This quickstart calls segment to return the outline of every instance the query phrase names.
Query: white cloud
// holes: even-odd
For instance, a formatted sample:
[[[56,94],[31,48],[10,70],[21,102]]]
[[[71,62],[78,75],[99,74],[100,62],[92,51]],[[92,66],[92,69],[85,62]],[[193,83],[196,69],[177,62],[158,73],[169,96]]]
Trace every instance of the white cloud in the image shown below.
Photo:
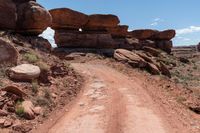
[[[160,23],[164,21],[163,19],[159,18],[155,18],[154,20],[153,18],[153,22],[149,25],[154,26],[156,26],[160,24]]]
[[[158,22],[154,22],[149,25],[153,26],[157,26],[158,24]]]
[[[51,43],[52,47],[57,47],[57,45],[55,43],[54,37],[55,31],[49,27],[43,32],[43,33],[38,36],[40,36],[46,39]]]
[[[191,27],[181,29],[177,29],[176,32],[177,36],[184,34],[187,34],[196,32],[200,32],[200,26],[189,26]]]

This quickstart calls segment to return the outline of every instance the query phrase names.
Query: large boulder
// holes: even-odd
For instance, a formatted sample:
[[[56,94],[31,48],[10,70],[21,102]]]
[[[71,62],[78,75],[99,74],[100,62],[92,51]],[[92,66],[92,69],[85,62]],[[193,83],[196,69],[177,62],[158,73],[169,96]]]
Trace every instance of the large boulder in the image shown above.
[[[117,27],[120,22],[119,18],[117,16],[108,14],[109,15],[97,14],[93,14],[95,15],[90,15],[89,17],[89,21],[87,23],[84,27],[83,30],[86,31],[94,31],[92,30],[96,31],[100,31],[103,30],[107,31],[107,28],[112,28]]]
[[[27,81],[35,79],[39,77],[41,72],[40,68],[37,66],[30,64],[21,64],[23,65],[19,65],[15,67],[10,68],[8,73],[10,78],[16,80],[23,81]]]
[[[119,25],[119,26],[111,28],[106,29],[108,30],[108,32],[113,36],[111,37],[118,38],[125,38],[128,33],[128,26],[126,25]]]
[[[141,68],[146,66],[147,64],[147,62],[135,53],[128,50],[122,49],[119,49],[115,50],[114,54],[114,58],[119,61],[127,62],[131,65],[135,67],[141,67]]]
[[[158,33],[154,35],[153,39],[158,40],[170,40],[175,37],[176,33],[176,31],[174,30],[166,30],[164,31],[158,32]]]
[[[51,15],[50,14],[47,10],[37,3],[33,1],[29,1],[31,2],[26,2],[19,5],[18,6],[18,13],[17,28],[17,32],[24,34],[37,35],[41,34],[45,29],[51,25],[52,19]]]
[[[129,33],[130,36],[141,40],[151,39],[154,35],[158,33],[160,31],[149,29],[140,29],[138,30],[134,30],[130,32]]]
[[[19,55],[18,51],[16,49],[11,43],[12,42],[8,42],[2,38],[0,38],[0,64],[8,63],[9,64],[17,64],[18,55]]]
[[[77,48],[103,48],[101,49],[108,48],[116,48],[116,43],[113,39],[110,34],[84,34],[76,32],[75,33],[61,30],[60,31],[56,31],[55,36],[55,41],[59,48],[60,47]]]
[[[53,9],[49,11],[52,16],[53,22],[52,21],[52,26],[50,26],[54,29],[78,29],[83,27],[88,21],[88,16],[85,14],[72,10],[68,8],[60,8],[56,9]]]
[[[16,13],[17,9],[16,11],[16,6],[13,2],[12,0],[0,0],[0,29],[5,30],[13,30],[15,29],[17,17]]]

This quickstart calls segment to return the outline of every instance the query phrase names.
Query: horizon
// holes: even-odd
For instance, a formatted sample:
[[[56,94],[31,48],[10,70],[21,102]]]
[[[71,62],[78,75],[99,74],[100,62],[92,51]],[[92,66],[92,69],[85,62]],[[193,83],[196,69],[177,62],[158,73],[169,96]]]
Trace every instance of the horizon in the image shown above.
[[[197,17],[200,10],[198,6],[200,3],[200,1],[195,0],[192,2],[184,0],[184,1],[179,0],[175,1],[170,0],[166,1],[162,1],[156,0],[153,2],[142,0],[139,1],[123,0],[116,1],[112,0],[108,1],[104,0],[98,1],[92,0],[82,1],[78,0],[74,1],[58,0],[60,1],[52,0],[46,2],[46,0],[38,0],[38,4],[39,3],[47,9],[59,8],[63,8],[63,7],[78,11],[89,15],[92,14],[113,14],[118,16],[121,22],[120,24],[129,26],[129,30],[140,29],[154,29],[158,30],[175,29],[177,34],[173,40],[174,46],[178,46],[197,45],[200,41],[200,19]],[[50,29],[48,32],[52,32]],[[49,35],[53,33],[47,33]]]

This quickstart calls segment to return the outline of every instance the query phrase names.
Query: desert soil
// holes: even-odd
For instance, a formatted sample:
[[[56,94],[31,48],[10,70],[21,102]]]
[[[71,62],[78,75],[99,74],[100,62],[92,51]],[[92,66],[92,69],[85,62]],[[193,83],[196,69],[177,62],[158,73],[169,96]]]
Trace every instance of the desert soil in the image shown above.
[[[185,123],[190,123],[190,121],[184,122],[185,117],[181,117],[182,114],[190,120],[191,116],[185,110],[181,108],[181,113],[177,114],[179,107],[181,106],[177,106],[177,110],[175,112],[174,107],[168,107],[167,100],[163,103],[164,96],[162,100],[156,99],[148,92],[146,88],[153,88],[152,91],[156,91],[157,86],[150,82],[147,82],[146,78],[140,75],[136,75],[132,77],[130,77],[114,68],[104,64],[86,63],[72,63],[73,68],[80,73],[85,77],[86,81],[82,89],[82,91],[74,102],[70,107],[66,107],[66,109],[59,112],[59,115],[55,115],[48,121],[33,132],[50,133],[119,133],[189,133],[196,132],[193,127]]]

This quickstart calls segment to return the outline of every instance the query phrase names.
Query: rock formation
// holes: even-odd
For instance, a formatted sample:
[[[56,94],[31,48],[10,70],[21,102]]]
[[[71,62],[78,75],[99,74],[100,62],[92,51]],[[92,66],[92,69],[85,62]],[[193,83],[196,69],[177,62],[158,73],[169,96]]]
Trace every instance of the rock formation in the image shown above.
[[[139,30],[136,30],[129,32],[129,37],[134,38],[136,38],[140,40],[140,43],[143,43],[142,47],[144,46],[143,42],[144,44],[145,42],[145,45],[150,45],[148,46],[152,47],[161,49],[166,52],[169,53],[171,52],[171,48],[173,47],[173,44],[171,40],[172,39],[174,38],[176,34],[175,30],[170,30],[160,31],[149,29],[143,29]]]
[[[61,29],[64,30],[64,29],[68,30],[73,29],[78,31],[81,28],[88,22],[88,15],[86,15],[82,13],[72,10],[68,8],[59,8],[57,9],[53,9],[49,11],[52,16],[53,19],[51,27],[52,29],[57,30]]]
[[[91,15],[89,16],[79,12],[66,8],[57,8],[59,9],[55,9],[48,11],[51,13],[53,20],[52,26],[51,26],[55,31],[55,41],[58,46],[58,47],[77,48],[102,48],[100,49],[109,48],[117,48],[117,43],[113,40],[112,36],[113,35],[108,32],[108,28],[111,31],[116,30],[121,31],[118,30],[119,28],[124,29],[126,29],[126,27],[118,27],[119,21],[118,17],[114,15],[103,15],[99,14]],[[124,36],[124,31],[121,33],[117,33]],[[79,29],[83,29],[80,32]]]
[[[10,30],[14,32],[21,33],[27,35],[38,35],[42,33],[48,26],[50,26],[52,19],[50,14],[47,10],[37,3],[36,4],[36,0],[0,0],[0,29],[3,30]]]

